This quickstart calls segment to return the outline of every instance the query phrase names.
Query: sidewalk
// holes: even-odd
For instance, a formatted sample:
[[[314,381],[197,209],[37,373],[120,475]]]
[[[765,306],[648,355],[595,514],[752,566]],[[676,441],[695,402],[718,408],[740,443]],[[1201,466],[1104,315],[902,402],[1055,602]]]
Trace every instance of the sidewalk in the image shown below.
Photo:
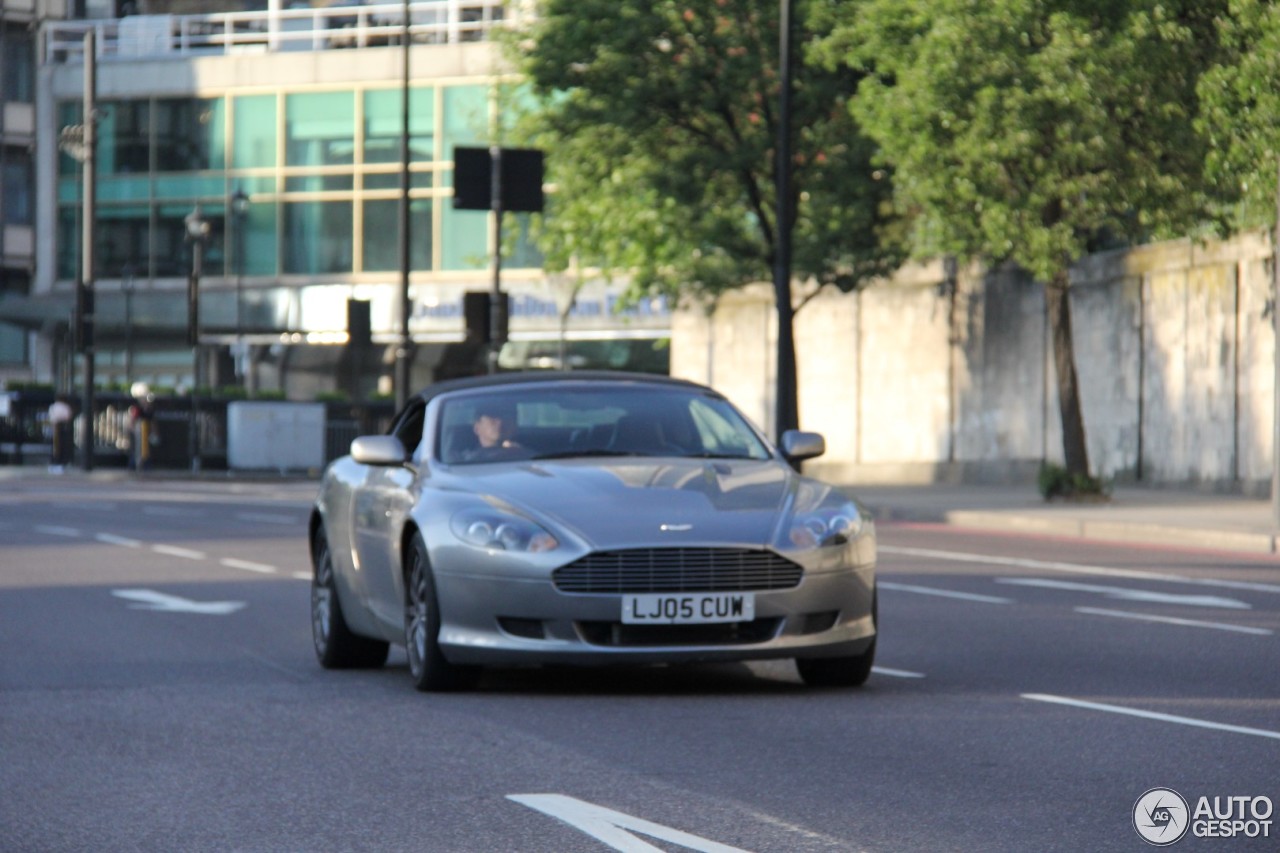
[[[1280,555],[1280,532],[1272,522],[1271,500],[1184,490],[1132,487],[1117,487],[1108,503],[1045,502],[1032,484],[999,485],[938,483],[921,485],[852,485],[847,488],[882,522],[925,522],[1008,532],[1020,532],[1118,542],[1148,543]],[[303,474],[282,475],[265,472],[206,471],[200,474],[166,470],[146,473],[141,479],[164,481],[187,479],[230,481],[302,481],[316,479]],[[65,475],[54,475],[37,466],[0,466],[0,490],[5,480],[17,478],[55,478],[134,479],[138,476],[121,469],[95,470],[91,475],[69,467]]]
[[[1277,553],[1280,534],[1273,522],[1271,500],[1191,491],[1118,486],[1107,503],[1044,502],[1033,485],[979,485],[932,484],[926,485],[873,485],[849,487],[879,521],[928,522],[980,529],[1033,533],[1098,540],[1159,544],[1271,554]]]

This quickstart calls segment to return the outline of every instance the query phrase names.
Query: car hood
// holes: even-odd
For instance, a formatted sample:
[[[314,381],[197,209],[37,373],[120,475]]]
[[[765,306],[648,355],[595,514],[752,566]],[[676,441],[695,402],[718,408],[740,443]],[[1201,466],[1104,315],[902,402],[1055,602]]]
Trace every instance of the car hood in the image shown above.
[[[466,474],[454,474],[450,485],[515,505],[580,537],[590,548],[693,544],[734,544],[746,547],[761,547],[774,540],[781,513],[788,505],[800,477],[777,460],[644,459],[628,457],[616,460],[580,459],[523,462],[469,467]]]

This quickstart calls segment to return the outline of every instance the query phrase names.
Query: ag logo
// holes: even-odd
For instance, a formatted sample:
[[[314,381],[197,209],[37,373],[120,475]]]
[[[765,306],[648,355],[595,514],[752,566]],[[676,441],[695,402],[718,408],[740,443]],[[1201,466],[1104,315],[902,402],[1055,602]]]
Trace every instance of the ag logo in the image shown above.
[[[1144,841],[1157,846],[1167,846],[1179,841],[1186,833],[1190,823],[1190,815],[1187,801],[1173,789],[1159,787],[1148,790],[1136,802],[1133,809],[1133,825]]]

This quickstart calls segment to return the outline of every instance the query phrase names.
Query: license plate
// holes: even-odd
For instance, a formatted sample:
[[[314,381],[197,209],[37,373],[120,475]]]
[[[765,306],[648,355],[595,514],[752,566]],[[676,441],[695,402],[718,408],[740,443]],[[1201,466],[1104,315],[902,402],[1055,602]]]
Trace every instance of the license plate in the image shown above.
[[[623,624],[706,624],[750,621],[754,619],[754,593],[700,593],[696,594],[652,594],[624,596],[622,618]]]

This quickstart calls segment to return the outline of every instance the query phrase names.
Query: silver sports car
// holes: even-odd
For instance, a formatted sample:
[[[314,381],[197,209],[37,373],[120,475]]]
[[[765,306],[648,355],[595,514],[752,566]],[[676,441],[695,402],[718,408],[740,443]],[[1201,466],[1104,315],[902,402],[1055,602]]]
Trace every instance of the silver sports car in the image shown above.
[[[824,439],[815,433],[786,432],[777,449],[720,394],[699,384],[659,377],[603,372],[510,374],[438,383],[413,399],[396,418],[388,435],[361,437],[325,471],[310,523],[313,638],[319,662],[326,668],[380,667],[392,642],[406,646],[413,682],[419,690],[453,689],[472,684],[480,666],[534,663],[597,664],[795,658],[801,678],[813,685],[860,685],[871,673],[876,641],[875,531],[859,504],[830,486],[796,473],[791,464],[824,453]]]

